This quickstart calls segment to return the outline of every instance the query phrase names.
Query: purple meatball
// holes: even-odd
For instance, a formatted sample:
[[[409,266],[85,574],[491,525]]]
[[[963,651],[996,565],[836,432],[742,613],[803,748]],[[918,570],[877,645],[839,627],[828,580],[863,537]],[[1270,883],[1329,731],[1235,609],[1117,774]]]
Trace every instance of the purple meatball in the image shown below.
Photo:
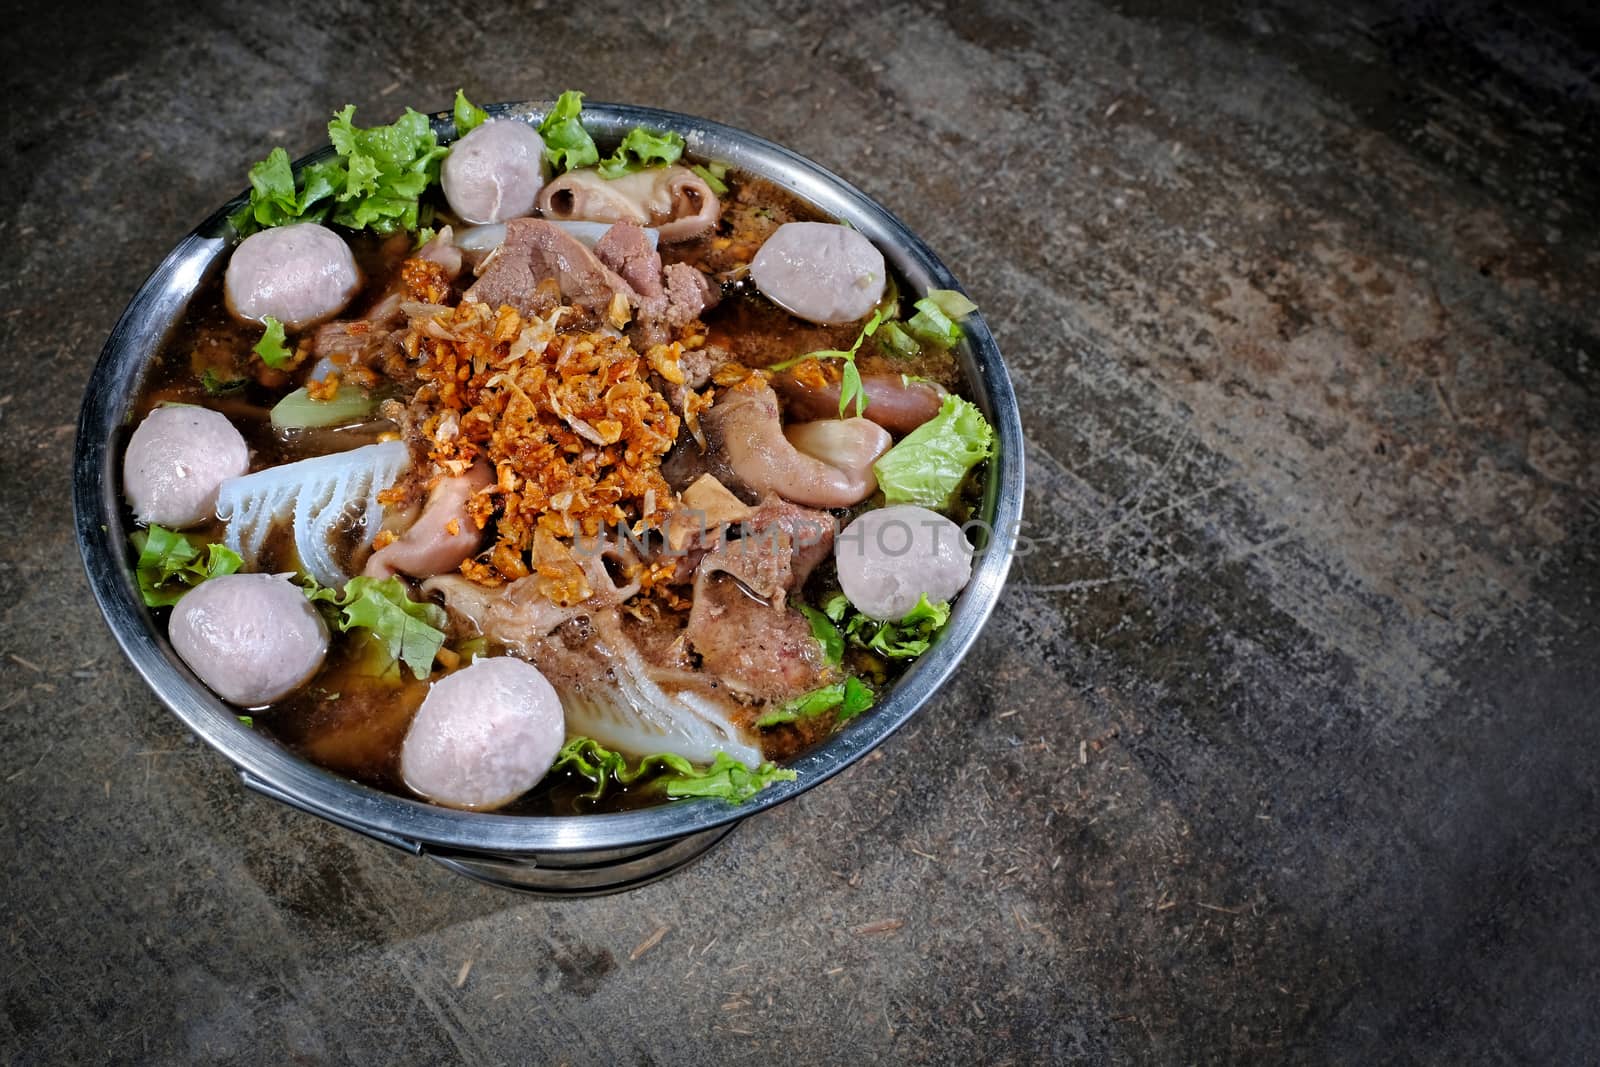
[[[231,313],[242,319],[261,322],[270,316],[295,332],[333,317],[347,306],[360,289],[360,274],[349,247],[335,232],[316,224],[297,224],[262,230],[245,239],[234,249],[225,273],[225,297]]]
[[[500,807],[532,788],[547,773],[565,741],[564,715],[556,691],[537,668],[518,658],[502,656],[479,660],[432,685],[409,729],[401,749],[401,771],[406,784],[414,791],[444,806],[482,810]]]
[[[494,223],[531,214],[543,183],[543,140],[534,127],[518,119],[488,120],[456,143],[442,165],[440,175],[444,192],[452,210],[468,223]]]
[[[322,665],[330,638],[324,621],[300,590],[284,576],[252,573],[211,578],[188,593],[174,607],[169,624],[169,639],[181,658],[207,686],[229,703],[251,707],[277,701],[308,681]]]
[[[211,518],[221,482],[247,472],[250,456],[244,439],[225,416],[207,409],[184,405],[174,405],[153,409],[132,433],[124,458],[124,491],[138,519],[144,523],[183,529]]]
[[[812,222],[790,222],[779,227],[764,243],[748,267],[750,277],[763,294],[790,313],[819,324],[839,324],[857,321],[869,314],[882,298],[887,280],[884,256],[860,232],[842,225]]]
[[[951,600],[970,580],[972,549],[958,524],[930,509],[913,505],[898,505],[866,512],[850,523],[835,541],[835,555],[840,585],[848,600],[859,612],[882,621],[900,620],[914,608],[923,595],[932,603]]]

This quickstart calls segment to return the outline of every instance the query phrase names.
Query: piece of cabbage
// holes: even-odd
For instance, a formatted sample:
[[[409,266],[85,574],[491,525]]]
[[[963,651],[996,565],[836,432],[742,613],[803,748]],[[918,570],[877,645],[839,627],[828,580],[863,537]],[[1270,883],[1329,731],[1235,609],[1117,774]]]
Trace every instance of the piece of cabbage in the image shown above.
[[[585,736],[637,760],[656,753],[671,753],[697,764],[713,764],[719,751],[751,768],[762,764],[762,751],[744,737],[715,703],[684,688],[671,693],[656,682],[635,646],[625,638],[609,642],[602,635],[592,647],[605,658],[611,676],[596,683],[573,686],[557,685],[569,736]]]
[[[286,464],[224,481],[219,489],[216,513],[226,524],[225,543],[254,568],[264,542],[274,526],[289,521],[301,567],[322,585],[341,588],[351,576],[335,560],[333,538],[359,528],[369,538],[377,533],[384,513],[377,493],[392,486],[410,462],[409,448],[401,441],[391,441]]]

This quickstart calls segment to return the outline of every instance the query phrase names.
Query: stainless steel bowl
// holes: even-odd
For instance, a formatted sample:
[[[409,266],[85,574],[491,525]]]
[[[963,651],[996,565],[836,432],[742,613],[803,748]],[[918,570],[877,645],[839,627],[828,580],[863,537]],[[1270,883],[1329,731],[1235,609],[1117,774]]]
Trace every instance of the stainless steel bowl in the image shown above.
[[[92,589],[118,643],[155,693],[190,729],[234,764],[243,783],[256,791],[412,854],[427,856],[463,874],[503,886],[555,896],[620,891],[666,875],[693,861],[745,819],[811,789],[864,756],[906,722],[951,676],[998,600],[1017,540],[1023,493],[1023,444],[1015,397],[1000,354],[981,316],[971,317],[959,358],[998,439],[980,515],[994,533],[944,631],[878,706],[790,764],[799,777],[771,787],[740,806],[714,800],[684,800],[630,813],[561,817],[531,817],[472,813],[442,808],[376,790],[310,764],[269,738],[239,724],[235,711],[206,689],[180,661],[141,600],[130,570],[129,515],[120,495],[120,462],[133,402],[151,357],[158,352],[199,286],[223,267],[233,236],[226,217],[244,201],[242,195],[210,217],[172,250],[138,291],[108,338],[85,393],[75,450],[74,497],[78,541]],[[584,121],[600,143],[614,142],[636,124],[679,131],[694,155],[721,160],[774,182],[831,216],[847,221],[877,244],[913,291],[959,287],[951,272],[897,218],[846,182],[792,151],[737,129],[680,114],[631,106],[585,104]],[[550,104],[541,102],[494,106],[493,114],[538,118]],[[454,135],[448,114],[432,119],[441,139]],[[300,161],[299,166],[332,153],[327,148]]]

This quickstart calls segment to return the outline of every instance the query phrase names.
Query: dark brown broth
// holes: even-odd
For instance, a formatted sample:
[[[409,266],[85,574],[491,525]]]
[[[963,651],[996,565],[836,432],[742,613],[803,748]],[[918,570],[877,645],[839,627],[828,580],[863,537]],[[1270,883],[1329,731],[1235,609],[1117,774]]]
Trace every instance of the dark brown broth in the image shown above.
[[[375,678],[360,637],[335,634],[327,662],[309,684],[284,700],[252,712],[253,724],[314,763],[372,786],[409,796],[398,770],[400,744],[433,679],[417,680],[406,670]],[[163,402],[198,404],[225,413],[246,438],[255,471],[330,451],[325,442],[275,432],[267,418],[272,405],[307,376],[309,364],[288,375],[252,367],[251,349],[260,337],[260,328],[239,323],[226,309],[220,270],[194,296],[183,319],[152,363],[134,410],[136,420]],[[690,262],[723,283],[724,300],[705,316],[709,344],[721,346],[746,366],[763,367],[808,351],[849,347],[860,325],[814,326],[778,309],[741,280],[739,266],[780,223],[799,220],[826,220],[794,196],[758,178],[729,178],[734,187],[718,228],[700,240],[660,247],[665,262]],[[612,783],[600,801],[583,799],[592,784],[576,774],[551,773],[530,792],[499,811],[507,814],[552,815],[628,810],[663,802],[667,798],[646,779],[625,790]],[[410,242],[344,232],[364,276],[363,292],[351,304],[350,314],[358,315],[386,292]],[[938,352],[913,361],[893,360],[868,343],[859,356],[863,371],[887,370],[933,378],[953,390],[965,393],[953,355]],[[764,733],[768,756],[782,761],[825,736],[832,718],[824,715],[807,723],[779,726]],[[855,649],[849,654],[850,669],[881,689],[892,685],[907,665]],[[274,531],[263,550],[262,570],[292,570],[293,551],[285,531]],[[221,378],[250,378],[238,392],[210,396],[199,382],[208,368]],[[807,583],[807,599],[813,604],[834,581],[831,561]],[[209,541],[222,539],[220,522],[189,532]],[[843,524],[865,507],[836,512]],[[367,443],[371,437],[350,440],[342,448]]]

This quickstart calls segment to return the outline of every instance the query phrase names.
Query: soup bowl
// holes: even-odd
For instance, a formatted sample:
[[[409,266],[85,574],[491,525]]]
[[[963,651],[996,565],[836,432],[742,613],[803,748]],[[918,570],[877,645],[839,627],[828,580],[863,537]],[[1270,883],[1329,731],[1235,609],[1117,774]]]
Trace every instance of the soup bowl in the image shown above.
[[[127,547],[132,518],[122,500],[120,463],[141,381],[197,290],[222,270],[235,237],[227,218],[246,200],[242,193],[178,243],[142,285],[111,332],[88,384],[78,424],[74,462],[74,502],[77,539],[94,595],[119,646],[162,703],[234,766],[243,786],[352,831],[499,886],[550,895],[595,894],[625,890],[671,873],[696,859],[748,818],[815,787],[865,756],[910,719],[951,677],[997,603],[1017,542],[1024,482],[1022,432],[1013,390],[999,351],[980,313],[968,318],[958,357],[978,404],[997,432],[979,516],[982,542],[970,581],[937,639],[870,711],[787,763],[798,777],[770,786],[740,805],[712,799],[679,800],[628,812],[563,816],[513,816],[448,809],[381,791],[309,763],[275,740],[249,728],[182,663],[139,595]],[[777,184],[829,216],[846,221],[873,241],[914,293],[959,285],[927,245],[892,214],[831,172],[789,150],[739,129],[680,114],[641,107],[585,103],[583,122],[604,148],[638,124],[682,133],[690,155],[718,160]],[[538,119],[550,102],[492,105],[491,114]],[[455,134],[448,113],[431,117],[441,141]],[[327,147],[297,162],[302,166],[332,154]]]

